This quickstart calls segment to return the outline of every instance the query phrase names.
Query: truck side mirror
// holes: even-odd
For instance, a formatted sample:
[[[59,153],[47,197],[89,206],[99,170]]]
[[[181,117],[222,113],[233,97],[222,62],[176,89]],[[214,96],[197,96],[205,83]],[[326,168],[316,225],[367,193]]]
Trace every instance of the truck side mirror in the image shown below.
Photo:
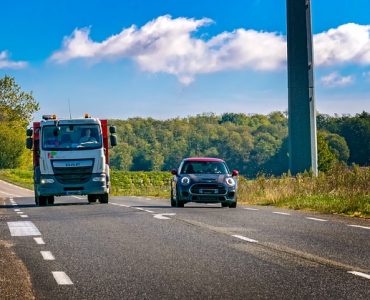
[[[233,178],[234,176],[238,176],[239,174],[240,173],[236,170],[233,170],[232,173]]]
[[[116,132],[116,127],[114,126],[110,126],[109,129],[109,133],[111,134],[115,134]]]
[[[29,138],[26,138],[26,148],[28,149],[32,149],[33,145],[33,139],[31,137],[27,137]]]
[[[33,133],[33,129],[30,128],[26,130],[26,134],[28,137],[32,137]]]
[[[117,137],[114,135],[110,135],[110,143],[112,147],[117,146]]]
[[[172,169],[171,172],[172,175],[177,175],[177,170],[176,169]]]

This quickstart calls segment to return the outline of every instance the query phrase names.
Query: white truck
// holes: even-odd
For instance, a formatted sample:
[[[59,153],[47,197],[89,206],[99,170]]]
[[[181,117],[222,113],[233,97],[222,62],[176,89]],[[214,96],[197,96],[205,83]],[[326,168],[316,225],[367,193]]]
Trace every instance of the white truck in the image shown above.
[[[115,146],[117,142],[115,134],[116,130],[114,126],[109,126],[109,135],[107,120],[100,120],[85,114],[85,118],[73,119],[59,119],[54,115],[44,115],[42,122],[33,122],[33,128],[27,129],[27,136],[26,144],[27,148],[33,150],[34,183],[35,201],[36,205],[43,206],[54,203],[54,196],[79,195],[87,195],[89,203],[98,201],[101,203],[108,203],[109,197],[110,180],[109,171],[109,140],[111,146]]]

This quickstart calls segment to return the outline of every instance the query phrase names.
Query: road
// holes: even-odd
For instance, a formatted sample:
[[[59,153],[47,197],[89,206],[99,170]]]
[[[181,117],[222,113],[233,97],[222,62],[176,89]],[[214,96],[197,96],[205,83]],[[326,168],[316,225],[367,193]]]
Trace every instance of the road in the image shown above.
[[[32,192],[0,182],[0,196],[4,199],[0,208],[7,217],[0,224],[0,239],[11,240],[16,254],[22,260],[29,271],[36,299],[294,299],[370,299],[370,221],[338,216],[279,209],[271,207],[240,206],[235,209],[222,208],[217,205],[188,204],[183,208],[170,208],[169,200],[138,197],[111,197],[109,204],[89,204],[84,197],[57,197],[55,206],[35,207]]]

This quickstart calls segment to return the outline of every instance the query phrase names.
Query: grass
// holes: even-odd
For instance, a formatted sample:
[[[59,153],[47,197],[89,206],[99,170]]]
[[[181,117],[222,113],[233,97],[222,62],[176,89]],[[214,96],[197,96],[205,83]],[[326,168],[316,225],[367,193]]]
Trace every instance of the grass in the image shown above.
[[[293,177],[287,175],[280,177],[269,177],[261,176],[254,180],[248,180],[240,175],[239,179],[238,201],[243,204],[270,205],[294,209],[303,209],[316,211],[324,213],[341,214],[358,217],[370,218],[370,167],[362,168],[357,166],[349,167],[338,165],[327,173],[320,173],[318,177],[313,177],[309,174],[303,174]],[[170,182],[172,175],[168,172],[133,172],[111,171],[111,195],[150,196],[170,199]],[[32,171],[16,169],[12,170],[0,170],[0,178],[27,188],[32,188]]]
[[[239,196],[243,202],[250,204],[263,205],[271,205],[295,209],[303,209],[312,210],[324,213],[329,213],[344,214],[359,217],[370,218],[370,167],[362,168],[357,166],[349,167],[338,165],[326,173],[320,173],[318,177],[313,177],[308,174],[299,175],[295,177],[285,176],[278,178],[261,176],[255,180],[248,181],[241,178],[239,188]]]

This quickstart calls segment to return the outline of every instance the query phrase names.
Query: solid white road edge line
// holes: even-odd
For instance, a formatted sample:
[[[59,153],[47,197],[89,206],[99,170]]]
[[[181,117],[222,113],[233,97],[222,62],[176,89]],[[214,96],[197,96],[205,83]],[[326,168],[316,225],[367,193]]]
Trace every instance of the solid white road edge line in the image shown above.
[[[363,226],[357,225],[349,225],[347,226],[359,228],[368,229],[370,230],[370,227]]]
[[[361,273],[363,272],[352,271],[348,271],[348,273],[358,276],[368,279],[370,279],[370,275],[369,274]]]
[[[253,239],[248,238],[240,235],[232,235],[232,236],[245,241],[252,243],[258,243],[258,241]]]
[[[40,251],[41,254],[44,260],[55,260],[55,258],[51,252],[49,251]]]
[[[44,245],[45,243],[41,237],[34,237],[35,242],[40,245]]]
[[[253,211],[257,211],[260,209],[250,208],[244,208],[242,209]]]
[[[73,283],[66,273],[65,272],[57,271],[53,271],[52,273],[54,278],[59,285],[73,285]]]
[[[306,219],[317,221],[324,222],[329,221],[327,220],[316,218],[310,217],[306,217]]]
[[[285,215],[290,215],[288,216],[292,215],[290,213],[278,212],[273,212],[274,214]]]

